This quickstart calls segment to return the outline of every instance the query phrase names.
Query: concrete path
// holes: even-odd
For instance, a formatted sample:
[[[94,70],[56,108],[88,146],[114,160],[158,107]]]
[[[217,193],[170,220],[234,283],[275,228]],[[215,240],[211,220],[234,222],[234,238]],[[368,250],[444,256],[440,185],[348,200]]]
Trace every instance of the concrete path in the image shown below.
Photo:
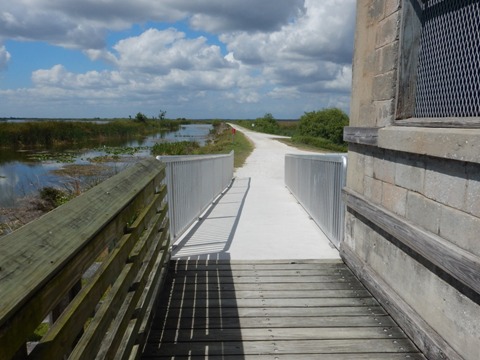
[[[237,169],[232,186],[204,216],[186,234],[174,244],[173,258],[196,259],[250,260],[321,259],[339,259],[339,253],[286,188],[284,184],[284,156],[288,153],[308,153],[288,146],[274,139],[275,136],[253,132],[237,127],[237,130],[243,132],[255,145],[255,149],[242,168]]]

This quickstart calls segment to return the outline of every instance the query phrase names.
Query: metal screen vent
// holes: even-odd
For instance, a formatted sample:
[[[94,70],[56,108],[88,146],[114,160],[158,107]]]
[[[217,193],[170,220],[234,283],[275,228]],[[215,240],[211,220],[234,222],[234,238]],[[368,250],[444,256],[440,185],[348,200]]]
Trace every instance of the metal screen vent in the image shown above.
[[[415,117],[467,117],[480,116],[480,0],[427,0],[422,15],[422,29],[417,78],[415,106]]]

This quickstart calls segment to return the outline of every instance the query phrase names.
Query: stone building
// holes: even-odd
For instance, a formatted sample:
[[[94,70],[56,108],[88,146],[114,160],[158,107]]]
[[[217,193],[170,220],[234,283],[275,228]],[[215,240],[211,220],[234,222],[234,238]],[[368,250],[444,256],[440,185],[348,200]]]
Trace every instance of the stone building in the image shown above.
[[[345,261],[356,273],[429,359],[480,359],[480,0],[358,0],[350,126],[344,129],[344,139],[349,142],[347,186],[344,190],[344,199],[347,206],[345,237],[341,252]]]

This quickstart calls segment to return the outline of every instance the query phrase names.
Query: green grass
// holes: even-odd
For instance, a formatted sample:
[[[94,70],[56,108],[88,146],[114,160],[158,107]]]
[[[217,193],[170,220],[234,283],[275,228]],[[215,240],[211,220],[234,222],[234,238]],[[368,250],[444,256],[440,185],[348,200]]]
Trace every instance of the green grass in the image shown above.
[[[291,139],[292,145],[307,146],[311,147],[315,149],[331,151],[336,152],[346,152],[348,148],[347,144],[343,145],[339,145],[332,142],[327,139],[319,137],[303,136],[293,136]]]
[[[229,126],[224,126],[215,137],[213,141],[196,151],[196,154],[226,154],[233,150],[234,152],[234,167],[237,168],[242,167],[248,157],[252,152],[254,148],[253,144],[246,138],[244,134],[238,131],[233,135]]]
[[[98,140],[122,138],[136,138],[163,131],[173,131],[178,130],[182,122],[169,120],[149,120],[143,123],[125,119],[110,121],[101,124],[97,124],[92,122],[68,121],[43,121],[19,123],[10,123],[0,122],[0,147],[22,148],[29,147],[37,147],[50,148],[53,146],[63,145],[80,144],[93,140]]]
[[[298,121],[278,121],[279,129],[272,134],[277,135],[289,136],[292,138],[279,140],[290,146],[309,151],[330,152],[346,152],[348,148],[347,144],[341,145],[332,142],[327,139],[321,137],[303,136],[297,135]],[[255,127],[251,125],[255,122],[252,120],[238,120],[232,122],[252,131],[256,131]]]
[[[161,143],[155,144],[152,148],[152,155],[196,155],[219,154],[227,154],[233,150],[234,152],[234,167],[241,167],[245,162],[247,157],[250,155],[254,148],[253,144],[240,132],[236,132],[235,136],[232,135],[231,128],[223,123],[220,125],[216,123],[215,130],[215,134],[213,134],[213,139],[204,146],[200,147],[197,142],[188,142],[188,141],[169,143]]]
[[[200,147],[197,142],[184,141],[179,142],[165,143],[157,143],[152,147],[151,152],[154,155],[185,155],[194,154]]]

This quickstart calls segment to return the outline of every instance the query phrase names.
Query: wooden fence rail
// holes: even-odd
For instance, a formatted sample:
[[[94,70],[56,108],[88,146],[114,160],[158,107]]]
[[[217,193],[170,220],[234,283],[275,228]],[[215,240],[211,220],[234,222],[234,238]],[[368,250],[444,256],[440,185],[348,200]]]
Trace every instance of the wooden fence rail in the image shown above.
[[[149,329],[157,294],[163,283],[169,258],[169,238],[164,165],[153,159],[142,161],[39,219],[0,240],[0,359],[92,359],[96,358],[119,359],[140,357]],[[35,343],[29,342],[34,332],[47,318],[51,319],[47,333]]]

